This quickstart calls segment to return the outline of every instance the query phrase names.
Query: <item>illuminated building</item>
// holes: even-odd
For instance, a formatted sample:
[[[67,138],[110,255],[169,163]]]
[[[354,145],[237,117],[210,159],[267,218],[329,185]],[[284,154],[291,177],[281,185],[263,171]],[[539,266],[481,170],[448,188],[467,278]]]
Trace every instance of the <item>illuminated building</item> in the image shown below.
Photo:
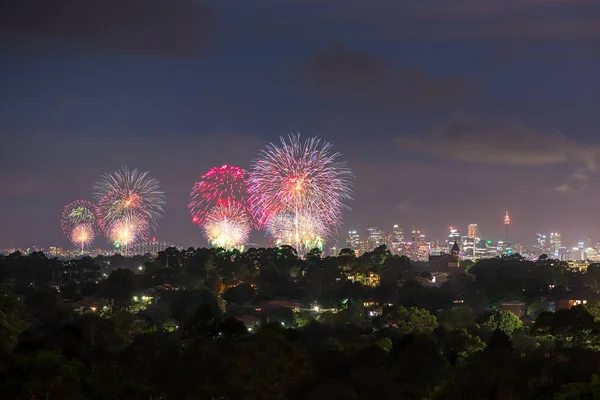
[[[466,236],[462,238],[462,244],[461,257],[465,259],[470,259],[472,260],[477,258],[477,247],[481,240],[477,237],[473,238]]]
[[[469,224],[468,227],[468,238],[473,239],[479,238],[479,229],[477,224]]]
[[[546,235],[539,233],[537,235],[536,241],[537,245],[541,248],[546,248],[547,243],[547,239]]]
[[[357,232],[357,231],[353,230],[348,232],[348,237],[346,240],[346,247],[352,250],[358,255],[359,255],[360,247],[360,236]]]
[[[549,243],[551,247],[550,249],[552,253],[552,254],[555,258],[558,254],[558,251],[561,246],[561,234],[558,232],[554,232],[550,234],[550,243]]]
[[[510,218],[509,213],[507,210],[504,217],[504,224],[506,229],[505,242],[506,243],[508,244],[508,227],[510,224]]]
[[[455,242],[459,242],[460,240],[460,234],[457,229],[455,229],[452,227],[449,228],[448,243],[448,251],[450,252]]]
[[[600,256],[598,252],[599,251],[592,247],[588,247],[586,250],[587,261],[588,260],[592,262],[596,262],[600,261]]]
[[[382,231],[378,227],[374,226],[369,226],[367,229],[368,233],[367,238],[367,248],[369,252],[380,246],[384,244],[384,236]]]
[[[403,242],[404,244],[404,238],[403,231],[397,224],[393,226],[391,238],[390,242],[391,246],[391,250],[393,254],[401,254],[403,249],[402,248]]]
[[[407,254],[412,261],[418,261],[427,262],[429,258],[430,244],[426,240],[424,234],[421,234],[420,230],[414,229],[411,233],[411,243],[407,244],[408,249]]]
[[[587,259],[587,255],[585,249],[584,242],[579,242],[577,246],[572,249],[572,260],[575,261],[582,261]]]
[[[567,261],[568,257],[568,251],[566,247],[560,247],[558,250],[558,252],[557,257],[559,261]]]
[[[450,268],[455,268],[459,267],[460,263],[460,249],[457,242],[454,242],[450,250],[449,254],[443,253],[439,255],[429,255],[428,260],[431,268],[436,271],[444,271]]]

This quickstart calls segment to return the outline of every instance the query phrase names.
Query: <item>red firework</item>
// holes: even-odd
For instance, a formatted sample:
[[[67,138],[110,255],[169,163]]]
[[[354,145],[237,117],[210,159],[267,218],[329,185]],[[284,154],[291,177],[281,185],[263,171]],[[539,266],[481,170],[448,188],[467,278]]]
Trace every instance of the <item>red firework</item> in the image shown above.
[[[188,206],[192,218],[192,222],[199,225],[203,225],[206,221],[207,216],[211,209],[217,205],[235,203],[241,205],[244,210],[250,211],[248,186],[247,185],[247,171],[239,167],[228,165],[223,165],[211,169],[202,176],[199,181],[195,183],[190,196],[191,200]]]

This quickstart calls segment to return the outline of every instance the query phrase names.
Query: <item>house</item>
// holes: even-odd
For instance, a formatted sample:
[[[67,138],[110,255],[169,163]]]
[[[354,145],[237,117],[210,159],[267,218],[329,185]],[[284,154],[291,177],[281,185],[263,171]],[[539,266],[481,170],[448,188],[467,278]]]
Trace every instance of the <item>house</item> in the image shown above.
[[[240,316],[234,316],[233,318],[243,323],[246,327],[249,332],[251,332],[261,325],[261,319],[257,317],[250,315],[242,315]]]
[[[361,273],[347,274],[347,279],[352,282],[359,282],[366,286],[375,287],[379,286],[381,278],[380,274],[373,272],[369,272],[365,273]]]
[[[429,262],[426,268],[429,272],[458,272],[460,265],[460,249],[456,241],[448,254],[443,253],[440,255],[429,255]]]
[[[502,303],[501,306],[503,310],[511,312],[519,318],[522,318],[525,314],[525,303],[517,300],[510,300],[512,301],[507,301]]]
[[[104,299],[93,297],[95,296],[87,296],[81,300],[71,303],[74,312],[78,314],[82,314],[86,312],[97,312],[103,310],[107,308],[108,301]]]
[[[549,309],[554,310],[569,309],[574,306],[581,305],[585,305],[599,298],[600,296],[596,292],[586,289],[576,289],[557,293],[548,296]]]
[[[295,312],[299,312],[301,309],[301,303],[295,301],[289,300],[285,300],[274,300],[262,302],[255,306],[256,311],[261,311],[270,310],[282,307],[286,307],[291,309]]]

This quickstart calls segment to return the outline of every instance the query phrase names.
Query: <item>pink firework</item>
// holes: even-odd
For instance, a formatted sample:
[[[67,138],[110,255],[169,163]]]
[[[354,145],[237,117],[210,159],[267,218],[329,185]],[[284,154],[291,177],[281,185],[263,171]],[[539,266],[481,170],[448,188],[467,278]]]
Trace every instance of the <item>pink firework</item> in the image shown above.
[[[191,200],[188,206],[192,218],[192,222],[198,225],[202,225],[206,222],[208,214],[216,206],[222,204],[235,204],[245,210],[250,211],[249,200],[249,196],[247,182],[247,171],[239,167],[228,165],[221,165],[223,166],[213,168],[201,176],[200,180],[194,184],[192,191],[190,195]]]
[[[339,161],[340,154],[332,151],[332,144],[313,137],[302,141],[299,135],[290,135],[288,141],[281,137],[281,146],[271,143],[260,153],[260,157],[254,162],[249,181],[250,200],[254,217],[263,225],[267,223],[271,217],[281,213],[291,213],[295,216],[289,220],[294,226],[289,229],[294,231],[296,250],[301,250],[301,229],[300,216],[303,215],[311,220],[319,221],[319,225],[328,228],[314,234],[325,239],[339,228],[342,211],[347,208],[346,202],[351,200],[352,174],[344,162]]]

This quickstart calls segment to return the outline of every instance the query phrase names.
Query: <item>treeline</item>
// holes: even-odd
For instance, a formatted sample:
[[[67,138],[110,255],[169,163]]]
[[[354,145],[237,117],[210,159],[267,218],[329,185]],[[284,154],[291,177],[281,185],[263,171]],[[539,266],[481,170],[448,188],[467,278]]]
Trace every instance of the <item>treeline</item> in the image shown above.
[[[572,271],[563,263],[545,259],[533,263],[517,257],[479,261],[468,272],[458,271],[439,287],[421,286],[408,259],[391,255],[384,247],[357,258],[349,252],[323,259],[315,252],[300,260],[290,248],[250,249],[244,253],[230,253],[215,249],[166,250],[155,257],[122,258],[116,257],[62,261],[50,259],[40,254],[0,256],[0,399],[464,399],[595,399],[600,387],[600,303],[594,302],[554,312],[549,311],[548,296],[580,288],[594,291],[595,265],[586,272]],[[133,298],[147,290],[166,283],[177,289],[158,294],[144,311]],[[72,304],[89,296],[106,300],[106,309],[77,314]],[[522,300],[530,317],[521,319],[499,306],[505,299]],[[299,303],[299,310],[257,306],[282,297]],[[359,279],[374,271],[382,277],[378,287],[365,286]],[[251,328],[243,317],[253,317],[258,323]],[[161,312],[148,313],[153,306]]]

